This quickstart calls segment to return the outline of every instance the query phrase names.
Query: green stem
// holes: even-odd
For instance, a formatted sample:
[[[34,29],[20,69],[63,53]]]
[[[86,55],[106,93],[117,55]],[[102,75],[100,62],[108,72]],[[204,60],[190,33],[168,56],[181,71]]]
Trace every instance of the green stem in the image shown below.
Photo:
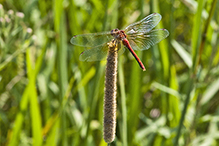
[[[174,146],[177,146],[178,144],[179,139],[181,132],[181,130],[183,126],[183,124],[185,117],[188,105],[189,105],[190,98],[190,94],[192,90],[194,82],[194,80],[189,73],[190,79],[187,81],[189,81],[188,83],[188,87],[187,91],[186,98],[185,102],[184,107],[180,121],[179,128],[178,126],[177,134],[174,144]]]
[[[127,115],[126,102],[125,89],[124,80],[124,76],[122,66],[122,57],[120,57],[119,64],[119,79],[121,94],[121,99],[122,115],[122,130],[121,134],[122,136],[121,135],[123,142],[123,146],[127,146]]]

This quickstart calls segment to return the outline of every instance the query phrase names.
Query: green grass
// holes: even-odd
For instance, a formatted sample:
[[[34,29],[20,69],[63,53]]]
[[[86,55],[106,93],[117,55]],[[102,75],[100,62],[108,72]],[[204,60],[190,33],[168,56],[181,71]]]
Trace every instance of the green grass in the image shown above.
[[[157,28],[166,28],[170,32],[170,36],[148,50],[137,52],[146,68],[144,73],[128,51],[119,57],[118,75],[117,112],[117,120],[116,139],[111,145],[131,146],[146,145],[154,146],[161,145],[169,146],[174,145],[182,146],[187,145],[218,145],[219,141],[218,125],[219,119],[219,102],[218,98],[219,94],[219,18],[218,14],[219,2],[215,0],[205,1],[201,0],[195,1],[166,1],[162,0],[148,1],[123,1],[109,0],[102,2],[97,0],[87,1],[24,1],[2,0],[0,8],[0,145],[29,145],[42,146],[58,145],[65,146],[70,145],[99,146],[108,145],[104,142],[102,133],[103,115],[104,80],[106,60],[98,62],[80,62],[79,57],[83,49],[70,44],[71,37],[78,34],[93,33],[104,31],[109,31],[115,28],[121,29],[133,23],[154,12],[160,13],[163,17]]]

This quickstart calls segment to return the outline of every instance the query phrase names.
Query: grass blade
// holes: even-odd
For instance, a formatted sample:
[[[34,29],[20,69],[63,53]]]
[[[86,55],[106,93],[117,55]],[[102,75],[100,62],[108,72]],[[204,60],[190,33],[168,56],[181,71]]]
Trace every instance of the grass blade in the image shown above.
[[[119,62],[119,78],[121,97],[121,104],[122,108],[121,106],[122,112],[122,125],[121,123],[122,127],[121,134],[122,136],[123,146],[127,146],[128,145],[127,136],[127,114],[126,101],[125,82],[124,77],[123,66],[122,64],[123,60],[122,58],[124,57],[120,57]]]
[[[177,52],[180,57],[182,58],[186,65],[190,68],[192,67],[192,59],[189,53],[185,51],[185,50],[177,41],[173,40],[172,39],[171,43],[174,48]]]

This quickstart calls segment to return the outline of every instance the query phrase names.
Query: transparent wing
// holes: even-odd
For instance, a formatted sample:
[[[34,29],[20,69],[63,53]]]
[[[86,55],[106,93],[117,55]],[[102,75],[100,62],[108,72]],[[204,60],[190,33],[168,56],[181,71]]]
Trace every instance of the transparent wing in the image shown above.
[[[80,57],[78,58],[82,61],[99,61],[106,58],[108,51],[108,46],[106,42],[105,44],[101,45],[91,48],[90,47],[86,48],[85,47],[85,51],[81,53]],[[123,46],[121,49],[121,43],[119,42],[118,41],[119,45],[118,43],[119,46],[118,55],[124,54],[123,53],[125,50]]]
[[[105,44],[97,46],[93,48],[85,48],[85,51],[81,53],[80,57],[78,58],[82,61],[99,61],[105,58],[107,54],[108,48],[107,43],[105,43]]]
[[[137,50],[144,50],[148,49],[152,46],[158,43],[162,40],[166,38],[169,34],[169,32],[165,29],[157,29],[147,32],[146,31],[144,32],[131,35],[127,36],[127,38],[132,48],[132,49]]]
[[[111,32],[102,32],[100,33],[96,33],[86,34],[76,35],[71,38],[70,42],[74,45],[84,47],[90,47],[90,48],[105,44],[106,43],[112,40],[113,39],[113,35],[112,37]]]
[[[151,31],[160,21],[162,17],[161,15],[157,13],[154,13],[137,22],[129,25],[129,26],[124,29],[126,30],[124,30],[127,35],[129,35],[135,33],[141,33],[141,32],[145,33]]]

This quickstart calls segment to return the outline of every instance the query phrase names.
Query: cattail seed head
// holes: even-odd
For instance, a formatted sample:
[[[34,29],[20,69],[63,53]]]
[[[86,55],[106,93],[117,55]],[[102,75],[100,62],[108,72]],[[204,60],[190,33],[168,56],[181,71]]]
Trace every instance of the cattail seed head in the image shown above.
[[[117,88],[116,84],[117,80],[117,66],[118,50],[117,45],[115,45],[113,41],[109,44],[109,49],[107,59],[106,71],[105,80],[105,86],[104,105],[104,116],[103,125],[104,123],[103,130],[104,128],[103,133],[105,142],[110,143],[115,139],[116,125],[116,98]]]

